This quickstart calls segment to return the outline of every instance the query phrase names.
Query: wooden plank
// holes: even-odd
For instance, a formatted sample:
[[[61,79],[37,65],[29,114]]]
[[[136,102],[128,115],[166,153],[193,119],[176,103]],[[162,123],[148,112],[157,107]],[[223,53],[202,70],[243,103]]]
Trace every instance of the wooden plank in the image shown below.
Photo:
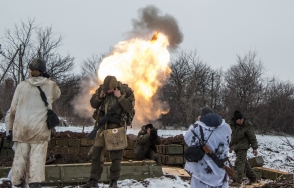
[[[173,167],[163,166],[162,169],[163,173],[166,174],[172,175],[176,175],[180,177],[186,178],[190,178],[191,177],[187,171],[181,168],[177,167]]]
[[[254,169],[257,169],[262,171],[262,178],[267,179],[275,180],[279,179],[281,181],[287,181],[291,180],[292,182],[293,178],[293,173],[290,173],[278,170],[262,167],[254,167]]]

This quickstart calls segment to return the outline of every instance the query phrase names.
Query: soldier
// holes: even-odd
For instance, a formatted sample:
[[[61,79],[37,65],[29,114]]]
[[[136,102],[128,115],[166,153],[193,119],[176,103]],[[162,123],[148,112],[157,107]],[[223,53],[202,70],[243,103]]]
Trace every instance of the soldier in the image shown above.
[[[29,166],[28,182],[30,188],[41,188],[41,182],[45,181],[45,166],[48,143],[50,139],[51,131],[48,129],[46,121],[47,117],[47,109],[41,97],[40,92],[37,86],[40,86],[46,95],[50,109],[52,108],[52,104],[60,95],[60,90],[56,83],[50,80],[49,76],[46,72],[46,61],[40,58],[34,58],[29,65],[30,73],[31,77],[20,83],[17,87],[14,94],[10,109],[9,122],[9,133],[7,136],[7,140],[13,140],[15,145],[15,153],[12,168],[12,182],[15,187],[24,187],[28,162]]]
[[[117,119],[121,122],[118,124],[110,122],[106,123],[105,126],[102,126],[97,133],[93,146],[92,155],[92,163],[89,182],[88,180],[86,187],[98,187],[98,180],[100,180],[102,174],[104,161],[105,139],[104,141],[103,131],[109,129],[113,129],[127,126],[126,125],[128,120],[125,118],[127,114],[132,112],[135,104],[135,98],[132,90],[127,84],[123,84],[117,81],[116,77],[112,76],[106,76],[103,83],[96,91],[93,95],[90,101],[91,106],[96,109],[94,114],[97,122],[108,112],[115,103],[119,102],[119,107],[112,116],[112,118]],[[110,173],[109,177],[110,179],[110,183],[109,187],[113,188],[117,188],[117,181],[120,177],[121,165],[121,161],[123,157],[123,148],[118,150],[113,150],[109,151],[111,160]]]
[[[242,178],[245,176],[244,171],[247,177],[248,177],[250,181],[248,184],[255,183],[257,179],[256,180],[256,175],[253,170],[249,164],[247,160],[247,151],[251,146],[253,150],[253,154],[256,156],[258,154],[257,150],[258,146],[258,144],[252,123],[247,120],[247,118],[244,118],[241,112],[237,110],[234,112],[234,116],[231,120],[230,124],[232,131],[232,140],[230,144],[230,152],[234,151],[236,154],[235,169],[237,172],[233,182],[229,185],[235,186],[239,186],[242,182]]]
[[[190,126],[188,130],[184,136],[185,141],[188,146],[195,146],[200,145],[199,139],[205,142],[206,145],[213,151],[214,151],[217,157],[224,162],[224,165],[228,166],[228,157],[229,145],[231,138],[231,130],[229,125],[218,114],[214,113],[212,109],[208,106],[201,109],[200,114],[197,121]],[[191,175],[191,188],[229,188],[229,179],[227,174],[225,170],[217,165],[207,154],[203,154],[203,156],[199,157],[199,161],[195,162],[190,162],[186,161],[185,168]],[[193,133],[193,131],[200,137],[198,139]]]
[[[138,134],[137,140],[134,151],[135,155],[135,158],[138,160],[143,160],[147,158],[148,159],[156,161],[157,164],[158,162],[158,158],[156,146],[161,144],[161,140],[159,136],[157,134],[157,129],[154,128],[152,124],[142,125],[141,129]]]

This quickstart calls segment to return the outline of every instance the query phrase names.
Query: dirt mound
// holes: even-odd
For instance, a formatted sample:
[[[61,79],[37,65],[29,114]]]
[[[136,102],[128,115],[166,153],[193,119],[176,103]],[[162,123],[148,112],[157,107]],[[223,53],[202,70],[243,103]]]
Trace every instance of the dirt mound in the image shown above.
[[[173,137],[161,138],[162,144],[162,145],[166,145],[175,144],[185,145],[184,136],[182,135],[177,135]]]

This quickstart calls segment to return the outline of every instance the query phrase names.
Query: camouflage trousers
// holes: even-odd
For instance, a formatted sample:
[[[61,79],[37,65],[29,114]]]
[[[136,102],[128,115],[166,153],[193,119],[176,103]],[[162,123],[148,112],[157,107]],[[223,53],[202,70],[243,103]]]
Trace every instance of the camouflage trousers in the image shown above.
[[[138,160],[143,160],[147,158],[148,159],[156,161],[157,164],[158,162],[158,156],[156,152],[154,150],[150,149],[145,153],[137,152],[139,153],[135,154],[135,158]]]
[[[103,171],[104,157],[104,147],[94,146],[93,147],[92,160],[91,167],[90,178],[100,180]],[[110,180],[118,180],[120,177],[121,165],[121,161],[123,157],[123,150],[115,150],[113,151],[109,151],[110,155],[111,163],[112,161],[110,168],[110,174],[109,176]]]
[[[237,172],[234,180],[240,183],[242,182],[242,178],[246,176],[247,177],[251,180],[255,180],[256,179],[256,175],[254,171],[249,164],[247,160],[247,150],[239,150],[234,152],[236,153],[235,169]]]

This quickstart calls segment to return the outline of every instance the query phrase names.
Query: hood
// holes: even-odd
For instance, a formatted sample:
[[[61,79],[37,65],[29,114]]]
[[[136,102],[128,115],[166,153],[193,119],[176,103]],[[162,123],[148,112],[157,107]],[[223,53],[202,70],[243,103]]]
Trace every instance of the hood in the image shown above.
[[[217,127],[222,124],[222,120],[223,121],[221,117],[219,117],[221,116],[215,113],[210,113],[204,116],[201,116],[200,121],[204,123],[206,126],[211,127]]]
[[[28,80],[29,81],[31,85],[36,86],[40,86],[44,84],[48,79],[49,78],[38,76],[40,77],[29,77]]]

